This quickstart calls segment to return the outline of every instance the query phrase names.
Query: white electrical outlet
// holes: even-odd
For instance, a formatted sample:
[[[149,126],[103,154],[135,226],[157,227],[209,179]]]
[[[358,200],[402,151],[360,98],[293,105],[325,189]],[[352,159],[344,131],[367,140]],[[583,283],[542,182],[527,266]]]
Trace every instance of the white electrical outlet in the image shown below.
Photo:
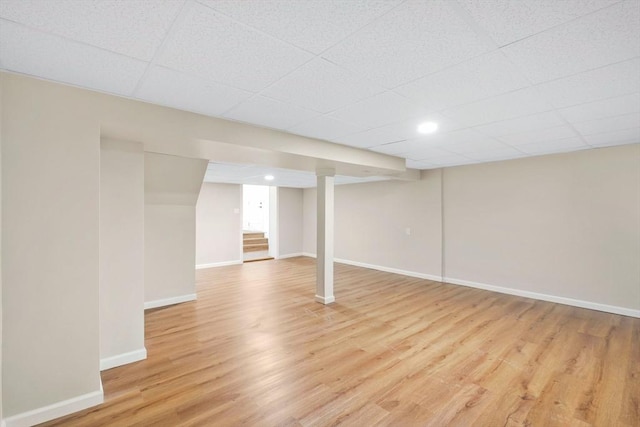
[[[411,235],[411,229],[409,228],[405,228],[405,234],[407,235]]]

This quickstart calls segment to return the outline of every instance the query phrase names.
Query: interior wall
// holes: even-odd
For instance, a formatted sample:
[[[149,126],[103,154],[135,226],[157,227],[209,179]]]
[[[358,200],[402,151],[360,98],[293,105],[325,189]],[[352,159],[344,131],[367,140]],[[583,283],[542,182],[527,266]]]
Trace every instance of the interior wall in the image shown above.
[[[241,163],[250,158],[257,164],[272,164],[277,160],[280,167],[315,169],[316,157],[335,162],[344,172],[365,167],[372,170],[401,171],[403,163],[399,158],[240,123],[191,113],[0,71],[2,91],[2,163],[3,231],[2,235],[3,341],[3,413],[4,417],[35,411],[45,417],[53,404],[75,409],[95,403],[100,395],[99,292],[99,168],[100,138],[105,137],[143,142],[145,151],[188,157]],[[191,246],[191,270],[195,263],[195,244],[192,240]],[[150,204],[180,207],[178,203],[156,201]],[[195,208],[191,220],[195,223]]]
[[[242,185],[233,184],[203,183],[196,207],[196,266],[202,268],[223,264],[242,262]]]
[[[100,174],[100,357],[103,361],[134,352],[144,352],[144,156],[142,143],[138,143],[103,139],[101,143]]]
[[[440,170],[426,172],[420,181],[389,181],[337,186],[335,190],[335,258],[390,268],[437,277],[441,276],[441,191]]]
[[[303,189],[278,187],[278,244],[279,246],[278,257],[284,257],[292,255],[300,255],[303,251]]]
[[[2,128],[3,118],[3,87],[0,83],[0,423],[3,418],[2,389],[2,349],[3,345],[2,334],[3,326],[2,303],[2,243],[1,245],[2,237],[2,150],[3,132]]]
[[[5,418],[90,393],[100,393],[99,358],[99,212],[100,128],[95,121],[90,119],[91,109],[79,101],[75,92],[65,93],[63,107],[57,85],[43,92],[30,84],[30,80],[7,83],[7,76],[2,73],[2,202],[3,352],[3,413]]]
[[[317,238],[316,234],[317,212],[317,188],[305,188],[303,191],[303,254],[309,256],[315,256],[317,252]]]
[[[145,152],[144,163],[145,210],[144,214],[145,228],[144,244],[145,256],[144,267],[145,287],[145,307],[153,307],[195,298],[196,228],[196,203],[208,162],[204,160]]]
[[[421,181],[387,181],[335,186],[335,258],[355,263],[364,264],[430,277],[441,277],[441,170],[424,171]],[[304,233],[303,244],[305,253],[315,254],[316,189],[305,189],[303,198],[304,210]]]
[[[640,310],[640,144],[601,149],[444,169],[445,275],[450,278]]]

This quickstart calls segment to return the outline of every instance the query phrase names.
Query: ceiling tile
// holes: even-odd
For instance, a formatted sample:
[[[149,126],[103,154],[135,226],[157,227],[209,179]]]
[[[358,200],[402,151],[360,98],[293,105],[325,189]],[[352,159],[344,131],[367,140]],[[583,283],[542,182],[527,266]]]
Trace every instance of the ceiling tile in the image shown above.
[[[549,82],[536,86],[550,103],[558,108],[562,108],[606,98],[624,95],[640,91],[640,58],[622,62]]]
[[[69,0],[44,1],[39,0],[1,0],[0,5],[0,17],[24,24],[30,27],[143,60],[150,61],[181,8],[185,0],[130,0],[126,1],[104,0],[85,1]]]
[[[559,113],[571,123],[581,122],[633,113],[640,112],[640,93],[628,95],[597,101],[559,110]]]
[[[161,67],[153,67],[145,78],[135,94],[136,98],[154,103],[213,116],[217,116],[250,97],[251,93],[216,83],[208,82],[196,77]]]
[[[530,37],[502,48],[506,55],[517,64],[534,84],[570,75],[636,57],[640,54],[640,10],[637,0],[629,0],[614,5],[571,22]]]
[[[425,113],[417,104],[393,92],[387,91],[335,111],[329,115],[335,118],[354,123],[371,128],[380,127],[387,124],[400,121],[412,117],[419,117]]]
[[[497,151],[509,148],[504,144],[495,140],[489,139],[481,140],[446,144],[441,145],[442,148],[457,154],[468,155],[475,158],[475,154],[486,151]]]
[[[531,155],[545,154],[550,153],[565,152],[589,148],[579,137],[568,138],[559,140],[528,144],[518,146],[518,150]]]
[[[581,135],[589,135],[601,133],[618,131],[640,127],[640,113],[634,113],[584,122],[574,123],[573,126]]]
[[[371,150],[385,154],[396,155],[409,159],[423,159],[429,157],[440,157],[453,154],[454,153],[430,145],[428,141],[422,140],[411,140],[409,141],[404,141],[372,147]]]
[[[569,125],[561,125],[545,129],[528,132],[506,135],[502,136],[498,139],[503,142],[512,145],[518,145],[542,142],[557,140],[561,139],[570,138],[577,136],[574,130]]]
[[[446,117],[438,113],[427,113],[416,118],[380,127],[379,129],[390,133],[395,136],[396,140],[419,138],[423,136],[417,132],[417,128],[420,123],[432,121],[438,124],[438,128],[437,133],[430,135],[423,135],[426,137],[434,136],[460,129],[461,125]]]
[[[208,80],[216,81],[236,87],[252,91],[260,90],[292,71],[313,57],[310,54],[283,42],[234,22],[209,8],[197,3],[189,3],[182,15],[177,21],[173,32],[158,59],[158,64],[172,69],[195,74]]]
[[[362,148],[366,148],[396,141],[394,135],[383,130],[377,129],[372,129],[366,131],[334,139],[335,142],[346,145]]]
[[[273,0],[245,0],[241,1],[233,0],[199,0],[203,3],[236,20],[244,23],[304,49],[317,54],[332,46],[401,2],[403,0],[315,0],[309,1]]]
[[[287,129],[316,115],[318,113],[275,100],[262,96],[256,96],[242,103],[224,114],[223,116],[232,119],[249,123],[277,129]]]
[[[323,56],[333,62],[368,77],[389,88],[397,86],[489,51],[492,47],[476,34],[463,19],[450,6],[448,0],[429,1],[409,0],[326,52]]]
[[[446,167],[477,163],[478,161],[465,156],[460,155],[456,154],[440,157],[432,157],[425,159],[421,159],[427,162],[435,165],[438,167]]]
[[[589,144],[593,146],[605,146],[638,143],[640,142],[640,127],[611,132],[601,133],[593,135],[585,135],[584,138],[587,142]]]
[[[503,46],[569,21],[615,3],[620,0],[522,0],[515,1],[510,0],[457,0],[470,15],[499,45]]]
[[[485,162],[512,159],[518,158],[526,156],[523,152],[511,147],[503,147],[503,148],[488,150],[479,151],[474,153],[466,153],[465,155],[472,159]]]
[[[442,114],[460,123],[470,126],[475,126],[484,124],[534,114],[552,109],[534,88],[526,88],[502,95],[446,110]]]
[[[423,170],[437,168],[438,166],[434,164],[422,161],[413,160],[407,159],[406,163],[406,167],[409,168]]]
[[[317,116],[304,121],[288,130],[293,133],[320,139],[330,140],[366,130],[364,127],[349,123],[327,116]]]
[[[420,103],[426,110],[433,111],[467,103],[498,95],[528,86],[528,82],[503,54],[499,51],[494,51],[414,81],[393,90]]]
[[[0,62],[5,69],[56,81],[121,95],[130,95],[146,69],[147,63],[125,56],[30,29],[20,24],[0,20]]]
[[[354,74],[323,59],[317,59],[308,63],[264,91],[265,95],[287,102],[291,102],[297,105],[324,113],[330,112],[344,106],[364,99],[382,91],[382,89],[371,84]]]
[[[554,112],[546,112],[542,113],[501,121],[495,122],[488,124],[475,127],[473,129],[489,136],[497,137],[517,133],[527,132],[563,125],[564,121]]]

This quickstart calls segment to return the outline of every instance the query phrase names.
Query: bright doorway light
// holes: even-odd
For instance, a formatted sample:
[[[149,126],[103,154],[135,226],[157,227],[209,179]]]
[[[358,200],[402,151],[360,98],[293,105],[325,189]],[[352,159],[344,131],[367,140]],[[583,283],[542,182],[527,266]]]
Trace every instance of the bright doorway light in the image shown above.
[[[270,181],[274,180],[274,176],[272,175],[266,175],[264,178],[265,180]]]
[[[438,124],[435,122],[426,121],[418,125],[417,130],[419,133],[423,134],[427,134],[434,133],[438,128]]]

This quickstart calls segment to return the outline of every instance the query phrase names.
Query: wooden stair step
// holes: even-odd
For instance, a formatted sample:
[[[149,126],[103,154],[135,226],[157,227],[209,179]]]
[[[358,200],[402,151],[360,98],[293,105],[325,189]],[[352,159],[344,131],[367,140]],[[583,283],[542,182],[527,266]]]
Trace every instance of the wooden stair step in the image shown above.
[[[248,244],[264,244],[268,243],[268,239],[264,237],[260,237],[262,238],[244,238],[243,240],[243,244],[247,245]]]
[[[255,244],[251,245],[247,245],[243,246],[243,251],[246,252],[268,250],[269,248],[268,244]]]

